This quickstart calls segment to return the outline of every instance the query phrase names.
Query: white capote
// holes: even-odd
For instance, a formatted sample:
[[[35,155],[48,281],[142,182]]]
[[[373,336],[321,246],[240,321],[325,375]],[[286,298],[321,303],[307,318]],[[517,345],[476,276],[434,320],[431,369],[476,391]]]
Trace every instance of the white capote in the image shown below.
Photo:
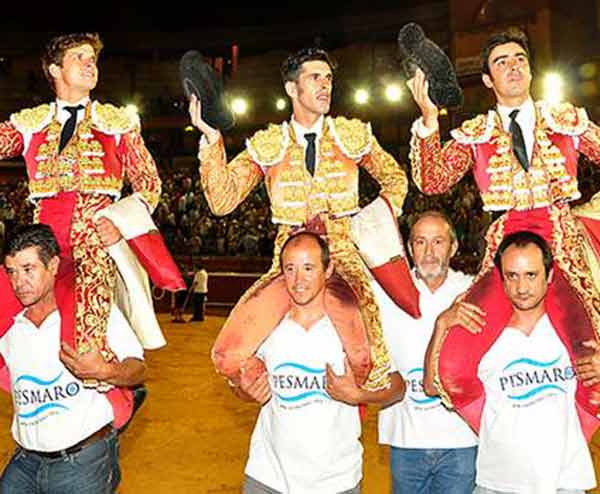
[[[167,344],[156,317],[148,275],[126,241],[148,233],[157,230],[146,204],[139,194],[135,193],[110,205],[97,213],[96,218],[104,217],[112,221],[123,237],[120,241],[110,246],[108,251],[117,266],[118,275],[115,290],[115,301],[129,322],[144,349],[157,349]]]

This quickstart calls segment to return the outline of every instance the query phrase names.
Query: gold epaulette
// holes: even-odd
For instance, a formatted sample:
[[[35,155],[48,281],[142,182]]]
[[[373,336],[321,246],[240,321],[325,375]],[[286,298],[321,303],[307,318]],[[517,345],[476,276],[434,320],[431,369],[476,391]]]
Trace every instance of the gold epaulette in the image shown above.
[[[555,104],[551,104],[541,101],[536,104],[548,128],[556,133],[572,136],[580,135],[587,129],[589,122],[585,109],[576,107],[568,102]]]
[[[250,138],[246,140],[246,147],[248,152],[256,163],[261,166],[271,166],[277,164],[282,160],[290,140],[287,122],[280,125],[270,124],[266,129],[258,131]]]
[[[55,110],[55,104],[43,104],[36,107],[22,110],[11,115],[10,120],[11,122],[19,132],[26,133],[34,133],[41,130],[50,124],[54,116]]]
[[[495,123],[496,113],[491,111],[486,114],[481,114],[474,118],[463,122],[460,128],[455,129],[451,131],[451,137],[461,144],[471,145],[472,144],[479,144],[487,142],[491,139]]]
[[[136,112],[123,107],[117,107],[111,104],[102,104],[95,101],[92,105],[92,121],[93,127],[104,133],[113,135],[118,134],[123,134],[131,131],[140,129],[140,121]]]
[[[356,119],[348,119],[344,117],[336,117],[335,119],[328,117],[327,121],[329,129],[337,144],[345,155],[354,159],[358,159],[371,152],[372,136],[371,125]]]

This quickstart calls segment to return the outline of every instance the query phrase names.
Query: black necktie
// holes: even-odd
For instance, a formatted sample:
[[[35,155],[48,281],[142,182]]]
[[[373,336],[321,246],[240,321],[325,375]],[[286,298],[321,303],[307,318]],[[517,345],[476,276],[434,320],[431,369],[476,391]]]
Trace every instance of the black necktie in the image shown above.
[[[76,105],[78,106],[64,107],[64,110],[68,111],[70,115],[63,127],[61,133],[59,148],[59,153],[62,151],[71,138],[74,132],[76,126],[77,120],[77,113],[79,110],[85,108],[81,105]]]
[[[316,146],[315,141],[316,137],[316,133],[307,133],[303,135],[307,142],[305,161],[307,169],[311,175],[314,175],[315,164],[316,160]]]
[[[511,120],[509,127],[509,131],[512,136],[512,147],[513,151],[524,170],[527,172],[529,165],[526,148],[521,128],[516,119],[519,110],[517,109],[508,114]]]

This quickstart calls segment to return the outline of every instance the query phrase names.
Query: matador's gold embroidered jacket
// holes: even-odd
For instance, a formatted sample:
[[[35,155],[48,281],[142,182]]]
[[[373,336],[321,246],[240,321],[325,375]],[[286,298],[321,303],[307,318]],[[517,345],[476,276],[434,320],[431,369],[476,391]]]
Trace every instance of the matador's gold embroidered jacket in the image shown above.
[[[257,184],[264,177],[272,205],[272,221],[279,224],[301,225],[316,215],[323,212],[338,218],[358,212],[358,166],[362,166],[378,181],[382,188],[381,192],[396,215],[400,214],[407,189],[405,173],[391,156],[382,149],[372,133],[369,125],[354,119],[328,117],[325,121],[325,128],[319,144],[319,157],[313,178],[307,171],[304,162],[304,150],[294,137],[293,128],[286,123],[279,125],[271,125],[265,130],[259,131],[247,140],[247,148],[227,165],[223,142],[202,149],[199,156],[201,162],[200,175],[207,200],[212,211],[218,215],[225,215],[234,210]]]
[[[154,161],[144,144],[140,132],[139,118],[124,109],[92,101],[87,107],[84,119],[79,124],[72,139],[62,151],[58,154],[61,126],[56,119],[57,105],[52,103],[21,111],[12,115],[9,121],[0,124],[0,159],[24,155],[29,178],[30,200],[34,201],[55,195],[60,192],[76,191],[85,194],[99,194],[120,198],[124,175],[128,177],[134,191],[138,193],[152,211],[159,201],[161,184]]]
[[[512,152],[511,137],[503,128],[498,114],[494,110],[463,123],[461,127],[451,132],[453,138],[442,147],[438,131],[426,139],[421,139],[414,132],[411,141],[411,157],[413,179],[420,190],[427,194],[444,193],[460,180],[471,167],[483,201],[485,210],[525,210],[549,206],[554,203],[571,201],[580,197],[577,182],[577,160],[579,151],[595,162],[600,162],[600,129],[588,119],[585,110],[566,103],[554,106],[541,101],[535,103],[536,111],[535,141],[529,171],[525,172]]]
[[[303,147],[296,142],[292,126],[287,124],[272,125],[248,138],[246,149],[227,164],[223,140],[209,146],[201,146],[199,157],[201,182],[210,208],[216,215],[224,215],[234,210],[264,177],[271,203],[272,220],[281,226],[276,241],[272,268],[242,298],[241,303],[280,274],[279,251],[294,226],[304,225],[316,216],[320,216],[325,225],[332,258],[337,272],[350,286],[361,303],[360,311],[369,336],[372,370],[365,388],[376,389],[387,386],[389,358],[383,339],[378,309],[361,260],[351,238],[350,216],[359,211],[358,176],[360,165],[381,184],[381,193],[395,215],[399,216],[407,190],[406,173],[391,156],[383,150],[372,134],[370,126],[356,119],[351,120],[341,117],[325,118],[323,133],[319,142],[318,158],[313,177],[306,169]]]
[[[58,107],[55,103],[45,104],[13,114],[8,121],[0,124],[0,159],[24,155],[29,181],[29,199],[36,204],[35,220],[49,224],[56,235],[63,257],[72,259],[75,273],[75,317],[74,321],[75,343],[80,352],[99,349],[109,361],[113,354],[106,344],[106,330],[115,280],[115,266],[95,229],[95,214],[120,197],[124,176],[128,178],[135,193],[151,211],[156,207],[160,196],[161,184],[155,164],[141,137],[139,119],[124,109],[91,101],[86,107],[83,120],[78,124],[72,137],[59,154],[61,125],[57,118]],[[69,323],[63,322],[63,332]]]

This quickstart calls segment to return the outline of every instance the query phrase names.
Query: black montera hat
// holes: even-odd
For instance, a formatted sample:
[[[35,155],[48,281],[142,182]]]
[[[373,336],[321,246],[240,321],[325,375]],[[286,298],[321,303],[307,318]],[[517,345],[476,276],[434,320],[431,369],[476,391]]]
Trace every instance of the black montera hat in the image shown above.
[[[463,105],[463,93],[458,83],[453,65],[443,50],[431,40],[426,37],[422,28],[418,24],[410,23],[403,26],[398,35],[398,47],[406,77],[410,80],[414,75],[417,67],[422,69],[429,83],[428,95],[438,107],[455,107]]]
[[[221,79],[210,65],[204,62],[202,55],[198,51],[190,50],[183,55],[180,61],[180,73],[181,81],[185,94],[188,99],[194,94],[200,100],[202,109],[202,119],[209,125],[222,131],[226,131],[232,128],[235,123],[234,117],[224,101],[222,83]]]

